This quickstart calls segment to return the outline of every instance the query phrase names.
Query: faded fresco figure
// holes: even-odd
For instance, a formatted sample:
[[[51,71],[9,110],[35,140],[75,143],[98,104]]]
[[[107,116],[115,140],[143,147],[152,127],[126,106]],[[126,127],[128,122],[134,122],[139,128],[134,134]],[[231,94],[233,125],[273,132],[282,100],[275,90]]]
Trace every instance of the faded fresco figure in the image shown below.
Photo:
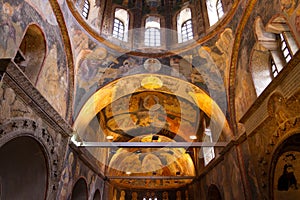
[[[169,200],[168,196],[168,192],[163,192],[163,196],[162,194],[163,198],[163,200]]]
[[[299,184],[300,170],[299,172],[300,167],[300,163],[298,159],[300,155],[300,151],[289,151],[282,154],[281,155],[278,159],[274,173],[274,180],[273,178],[274,184],[273,188],[274,192],[274,200],[294,200],[299,199],[300,193]],[[292,146],[289,143],[288,146]]]
[[[1,16],[0,17],[0,52],[2,51],[6,52],[8,50],[7,47],[10,47],[15,45],[16,41],[16,29],[14,25],[11,21],[10,19],[13,15],[14,13],[14,9],[8,2],[4,3],[2,7],[2,11],[3,15]]]
[[[74,163],[74,156],[72,152],[68,155],[68,161],[65,167],[62,172],[61,180],[63,184],[62,185],[61,193],[60,196],[62,199],[66,199],[69,194],[71,193],[72,189],[72,184],[68,184],[71,182],[72,182],[73,172],[72,167]]]
[[[121,192],[120,200],[125,200],[125,191],[123,189]]]
[[[278,185],[277,189],[280,191],[285,191],[298,189],[297,185],[297,181],[295,176],[294,173],[294,168],[292,164],[295,159],[296,161],[296,159],[295,155],[290,153],[285,156],[284,161],[287,163],[284,165],[283,174],[279,177],[278,181]]]
[[[182,192],[178,191],[176,193],[176,200],[181,200],[181,193]]]
[[[293,124],[296,122],[296,119],[290,111],[288,107],[288,105],[285,98],[279,93],[274,93],[270,98],[268,105],[269,114],[274,117],[280,129],[283,130],[286,128],[286,122],[288,122],[288,121]]]
[[[132,200],[138,200],[138,196],[137,192],[133,192],[132,195]]]

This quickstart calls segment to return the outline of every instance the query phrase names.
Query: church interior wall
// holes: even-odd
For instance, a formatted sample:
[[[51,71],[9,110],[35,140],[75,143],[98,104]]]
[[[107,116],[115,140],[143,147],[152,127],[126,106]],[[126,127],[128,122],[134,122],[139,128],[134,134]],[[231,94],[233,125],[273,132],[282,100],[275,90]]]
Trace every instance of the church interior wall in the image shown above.
[[[94,199],[95,194],[100,199],[110,200],[131,199],[136,194],[151,195],[151,191],[142,191],[115,187],[103,175],[105,167],[101,166],[98,174],[92,164],[69,144],[72,133],[72,124],[84,103],[96,90],[125,75],[133,69],[140,69],[145,59],[140,55],[121,52],[122,48],[107,47],[88,33],[89,28],[80,25],[69,10],[65,1],[58,1],[67,25],[68,35],[63,35],[59,21],[48,0],[0,1],[0,4],[0,30],[0,118],[0,157],[4,146],[17,139],[28,139],[40,149],[46,161],[45,170],[38,173],[45,173],[44,190],[44,199],[72,199],[73,190],[77,183],[85,185],[87,199]],[[249,0],[251,1],[227,1],[225,5],[234,5],[235,13],[229,13],[224,24],[215,25],[217,31],[209,30],[205,32],[200,26],[197,30],[199,37],[205,36],[194,49],[180,52],[174,57],[167,55],[159,58],[160,62],[179,68],[189,82],[202,87],[206,84],[198,74],[185,70],[191,65],[203,64],[208,69],[217,69],[225,86],[226,100],[218,100],[220,104],[225,104],[224,113],[233,127],[237,126],[232,139],[224,150],[209,164],[198,172],[197,177],[190,185],[172,190],[158,190],[157,193],[162,199],[165,191],[169,194],[169,199],[189,199],[210,199],[210,191],[223,199],[279,199],[284,195],[292,199],[300,193],[296,190],[300,185],[294,180],[300,180],[299,164],[300,156],[299,142],[300,124],[300,82],[300,53],[296,53],[292,60],[258,97],[252,75],[253,65],[262,61],[251,60],[254,47],[258,41],[255,31],[255,21],[259,15],[265,27],[276,16],[284,16],[297,43],[300,44],[300,6],[298,1],[293,1],[292,7],[285,7],[282,1],[262,0],[264,1]],[[19,64],[16,60],[22,41],[30,25],[36,25],[41,31],[45,44],[43,60],[35,81],[26,75],[26,63]],[[98,5],[100,1],[90,1],[93,7],[92,16],[88,22],[93,30],[106,37],[110,34],[113,4],[107,4],[105,9]],[[74,77],[70,76],[69,57],[66,52],[66,44],[63,37],[72,37],[70,50],[74,61]],[[293,183],[290,187],[280,183],[288,169],[293,176]],[[98,154],[107,154],[106,150],[93,150],[86,154],[90,156]],[[0,189],[5,188],[6,178],[0,175]],[[93,137],[99,130],[89,130],[87,137]],[[143,14],[136,11],[129,19]],[[74,78],[74,93],[68,91],[73,90],[71,82]],[[177,63],[173,62],[179,54],[180,58]],[[99,19],[98,12],[105,13]],[[216,93],[217,98],[224,93]],[[232,107],[236,112],[231,115]],[[0,191],[0,195],[9,195]],[[66,103],[73,98],[74,102]],[[204,23],[205,19],[197,19]],[[68,116],[70,111],[74,116]],[[33,172],[27,172],[30,176]]]
[[[6,1],[0,3],[1,9],[2,10],[1,15],[2,23],[5,24],[2,28],[0,51],[1,58],[5,58],[16,59],[20,55],[16,53],[20,51],[20,46],[27,30],[30,25],[35,24],[43,33],[44,39],[46,44],[45,53],[46,54],[36,81],[32,82],[38,89],[61,115],[61,116],[66,117],[67,110],[69,105],[66,103],[69,98],[68,93],[68,72],[66,56],[58,23],[51,6],[48,1],[13,1],[15,2]],[[23,56],[27,57],[27,61],[19,63],[17,60],[13,60],[21,67],[23,65],[23,70],[26,74],[26,65],[30,63],[30,59],[34,59],[35,55],[27,55],[23,51]],[[35,49],[37,44],[32,44],[27,48],[27,52],[31,49]],[[47,10],[47,12],[43,12],[43,10]],[[48,85],[47,89],[44,85]]]
[[[0,139],[1,159],[5,164],[1,165],[4,169],[1,170],[1,184],[1,195],[4,199],[17,198],[32,199],[35,193],[42,197],[50,199],[54,199],[57,193],[59,185],[59,181],[65,155],[65,150],[68,144],[69,138],[67,133],[60,129],[52,126],[45,119],[43,113],[37,114],[34,109],[26,103],[24,101],[9,85],[2,80],[1,89],[0,87],[1,101],[0,114],[1,118],[0,133]],[[18,192],[8,190],[6,186],[10,187],[14,182],[18,182],[19,179],[25,186]],[[41,191],[36,191],[34,192],[31,187],[39,182],[41,183]],[[15,176],[7,176],[5,175],[17,173]],[[19,169],[20,174],[12,171]],[[19,152],[22,157],[19,157],[15,154]],[[14,157],[13,159],[9,159],[8,154]],[[46,179],[42,180],[38,177],[43,177]],[[26,149],[22,153],[22,148]],[[25,168],[20,168],[23,164]],[[44,190],[43,194],[40,192]],[[22,146],[24,142],[24,148]]]

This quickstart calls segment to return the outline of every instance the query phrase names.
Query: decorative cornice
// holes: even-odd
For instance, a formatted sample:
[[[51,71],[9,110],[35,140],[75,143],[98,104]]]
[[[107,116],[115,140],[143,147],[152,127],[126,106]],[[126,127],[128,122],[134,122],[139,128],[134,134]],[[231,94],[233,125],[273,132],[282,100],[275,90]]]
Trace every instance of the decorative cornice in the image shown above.
[[[264,100],[265,101],[268,98],[271,93],[275,91],[275,90],[282,82],[293,69],[295,69],[300,62],[300,51],[298,51],[286,65],[282,70],[272,81],[265,89],[255,101],[243,116],[240,120],[241,123],[245,123],[253,114],[260,106]]]
[[[95,174],[96,174],[104,180],[108,180],[108,179],[105,175],[101,170],[100,164],[101,165],[103,164],[98,162],[92,154],[85,148],[79,148],[74,144],[70,142],[69,146],[70,146],[73,151],[76,152],[79,157],[80,157],[81,161],[85,163],[89,168],[93,170]]]
[[[11,87],[20,98],[44,120],[57,132],[61,134],[66,137],[69,137],[73,131],[71,127],[51,105],[40,93],[34,86],[20,68],[12,61],[8,65],[6,71],[6,76],[4,76],[3,81]]]

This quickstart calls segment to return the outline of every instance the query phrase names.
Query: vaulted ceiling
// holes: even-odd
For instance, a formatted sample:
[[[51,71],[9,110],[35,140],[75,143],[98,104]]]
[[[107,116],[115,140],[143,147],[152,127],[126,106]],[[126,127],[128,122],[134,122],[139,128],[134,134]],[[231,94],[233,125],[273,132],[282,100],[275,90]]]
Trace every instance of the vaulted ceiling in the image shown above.
[[[104,174],[115,184],[121,187],[150,188],[176,188],[184,186],[196,178],[199,171],[199,157],[203,158],[203,143],[208,142],[207,149],[217,142],[224,142],[221,146],[226,144],[233,136],[227,114],[228,110],[227,93],[228,79],[228,59],[224,52],[224,45],[232,46],[232,32],[230,28],[222,32],[222,36],[214,38],[217,31],[221,31],[223,23],[218,24],[213,31],[205,33],[204,29],[208,24],[207,16],[203,18],[206,14],[203,10],[204,3],[184,1],[176,3],[172,1],[152,2],[141,4],[137,1],[125,1],[119,2],[101,1],[91,2],[96,6],[91,8],[90,13],[81,10],[83,5],[79,2],[67,1],[72,16],[80,24],[71,26],[71,39],[76,57],[75,68],[75,81],[74,124],[78,145],[85,148],[104,165]],[[176,17],[179,11],[189,7],[192,11],[194,37],[189,41],[178,44],[176,26]],[[125,9],[129,14],[128,39],[123,40],[112,35],[114,14],[104,10],[108,8],[112,10],[117,9]],[[149,16],[160,16],[160,46],[145,46],[143,22]],[[225,16],[222,20],[226,20],[235,11],[227,6]],[[208,46],[200,44],[212,37],[216,44]],[[205,21],[200,25],[197,21],[198,17]],[[86,19],[87,13],[91,16]],[[102,21],[99,21],[99,14]]]

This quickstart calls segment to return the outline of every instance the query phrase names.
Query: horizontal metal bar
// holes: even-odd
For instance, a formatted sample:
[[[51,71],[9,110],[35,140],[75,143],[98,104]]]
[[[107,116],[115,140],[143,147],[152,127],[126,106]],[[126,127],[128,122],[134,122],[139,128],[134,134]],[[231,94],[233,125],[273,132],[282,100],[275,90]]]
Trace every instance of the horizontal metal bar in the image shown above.
[[[165,148],[163,147],[170,148],[192,148],[211,147],[224,147],[229,143],[225,142],[214,142],[216,143],[208,142],[191,142],[193,143],[187,142],[81,142],[77,145],[80,147],[99,148],[117,148],[115,147],[122,148]]]
[[[107,178],[112,180],[115,179],[134,179],[151,180],[176,180],[189,179],[193,179],[197,177],[194,176],[108,176]]]

